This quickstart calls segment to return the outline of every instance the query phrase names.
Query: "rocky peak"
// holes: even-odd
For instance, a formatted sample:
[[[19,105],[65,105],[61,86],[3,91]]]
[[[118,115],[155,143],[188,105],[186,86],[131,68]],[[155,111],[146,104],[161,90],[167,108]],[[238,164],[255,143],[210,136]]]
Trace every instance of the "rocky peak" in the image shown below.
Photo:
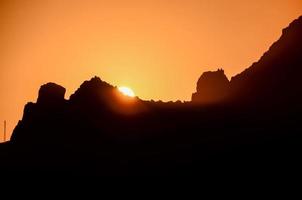
[[[225,98],[228,93],[229,87],[229,81],[224,73],[224,69],[219,69],[216,71],[212,71],[204,72],[199,79],[197,83],[196,91],[197,92],[192,94],[192,101],[195,102],[209,104],[213,103],[217,103]]]
[[[42,85],[39,90],[39,95],[37,100],[37,104],[40,105],[56,105],[60,103],[64,102],[65,99],[64,98],[66,90],[65,88],[61,86],[54,83],[49,83]]]
[[[70,100],[73,102],[84,102],[89,103],[98,102],[100,103],[109,98],[112,96],[112,92],[114,89],[114,87],[106,82],[101,80],[99,77],[95,76],[88,81],[83,82],[80,87],[80,88],[75,91],[75,93],[70,96]]]

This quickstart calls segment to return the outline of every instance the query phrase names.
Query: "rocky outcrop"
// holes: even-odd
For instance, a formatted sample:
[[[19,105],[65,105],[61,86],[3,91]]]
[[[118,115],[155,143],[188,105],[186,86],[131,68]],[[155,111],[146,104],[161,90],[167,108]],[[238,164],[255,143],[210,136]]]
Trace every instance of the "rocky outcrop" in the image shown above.
[[[15,128],[11,137],[11,141],[14,142],[29,143],[35,139],[35,138],[39,138],[40,142],[49,141],[49,143],[53,142],[55,138],[51,135],[56,131],[52,128],[56,126],[53,124],[59,124],[59,119],[65,111],[66,102],[67,102],[64,98],[66,90],[65,88],[57,84],[53,83],[48,83],[41,86],[39,90],[39,94],[36,103],[30,102],[25,105],[22,119],[19,122]],[[26,135],[21,133],[21,132],[25,130],[30,130]],[[44,135],[40,133],[46,134]]]
[[[54,83],[48,83],[46,84],[41,86],[39,91],[39,95],[37,100],[37,104],[45,106],[56,105],[63,103],[65,100],[64,98],[66,90],[65,88],[61,86]]]
[[[192,94],[192,102],[206,104],[218,103],[222,101],[227,97],[229,90],[229,81],[224,73],[224,70],[220,69],[216,70],[218,71],[211,72],[213,71],[205,72],[203,73],[199,79],[197,83],[196,92]]]
[[[70,96],[70,101],[76,103],[97,104],[102,104],[106,101],[112,98],[113,94],[113,93],[116,89],[115,87],[100,79],[99,77],[95,76],[89,80],[82,83],[79,89],[76,90],[75,93]]]

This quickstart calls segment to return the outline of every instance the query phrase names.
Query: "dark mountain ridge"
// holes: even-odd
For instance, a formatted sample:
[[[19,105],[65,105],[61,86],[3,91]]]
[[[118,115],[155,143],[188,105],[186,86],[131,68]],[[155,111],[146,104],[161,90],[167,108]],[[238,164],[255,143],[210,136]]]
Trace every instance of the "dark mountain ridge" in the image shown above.
[[[272,45],[266,53],[261,57],[259,61],[255,63],[241,73],[231,78],[230,85],[232,98],[238,101],[246,101],[250,103],[254,101],[261,102],[270,101],[266,103],[292,103],[296,104],[301,102],[302,83],[301,79],[302,69],[302,26],[302,17],[300,17],[293,21],[287,28],[283,29],[280,39]]]
[[[205,72],[200,78],[197,85],[197,92],[193,94],[192,99],[193,102],[203,103],[206,102],[207,94],[203,94],[202,91],[207,91],[216,92],[210,102],[225,103],[228,101],[238,104],[257,104],[267,106],[268,104],[276,106],[282,104],[292,104],[297,105],[302,99],[302,80],[301,82],[302,66],[302,17],[300,17],[293,21],[287,28],[283,29],[280,39],[274,43],[264,55],[256,62],[242,72],[227,81],[226,77],[221,70],[214,72]],[[211,74],[216,74],[215,83],[207,84],[204,80],[204,83],[199,83],[201,79],[209,79]],[[223,89],[214,89],[219,87]],[[198,96],[197,100],[194,96]]]
[[[299,167],[297,157],[301,156],[301,137],[302,109],[301,105],[302,95],[301,70],[302,62],[302,16],[283,30],[282,36],[262,57],[259,61],[229,81],[222,70],[214,72],[205,72],[198,81],[196,93],[192,94],[192,102],[174,102],[166,103],[142,100],[136,97],[132,98],[121,95],[115,87],[96,77],[84,82],[68,101],[64,98],[65,88],[51,82],[40,87],[37,103],[29,103],[25,106],[23,117],[14,130],[10,142],[0,145],[0,157],[3,158],[1,167],[13,172],[24,170],[34,172],[40,171],[44,172],[98,175],[151,175],[156,174],[165,175],[169,174],[200,175],[209,170],[228,171],[248,170],[254,167],[261,171],[277,165],[281,167],[280,162],[288,164],[292,169]]]

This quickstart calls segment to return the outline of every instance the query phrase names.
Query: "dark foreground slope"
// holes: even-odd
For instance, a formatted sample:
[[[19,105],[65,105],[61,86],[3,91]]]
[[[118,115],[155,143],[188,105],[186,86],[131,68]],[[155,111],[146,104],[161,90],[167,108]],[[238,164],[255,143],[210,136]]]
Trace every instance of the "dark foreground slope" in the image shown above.
[[[236,173],[271,172],[276,173],[297,172],[300,168],[302,119],[301,99],[302,84],[301,77],[302,58],[301,28],[302,18],[299,18],[283,31],[283,35],[258,62],[228,82],[225,78],[222,70],[218,71],[219,77],[207,72],[205,76],[211,75],[211,81],[207,81],[209,77],[203,77],[193,98],[199,100],[187,103],[163,103],[125,97],[118,93],[116,88],[96,77],[84,82],[68,101],[64,99],[65,89],[53,83],[43,85],[40,89],[37,103],[29,103],[25,106],[23,118],[18,124],[14,131],[10,142],[0,145],[1,167],[13,173],[21,172],[87,175],[203,175],[210,172],[219,173]],[[215,87],[201,84],[215,82]],[[203,101],[203,91],[210,95]],[[216,77],[225,79],[222,81],[212,81]],[[223,90],[223,98],[219,97],[219,90]],[[208,103],[209,98],[215,103]],[[221,88],[218,83],[225,84]]]

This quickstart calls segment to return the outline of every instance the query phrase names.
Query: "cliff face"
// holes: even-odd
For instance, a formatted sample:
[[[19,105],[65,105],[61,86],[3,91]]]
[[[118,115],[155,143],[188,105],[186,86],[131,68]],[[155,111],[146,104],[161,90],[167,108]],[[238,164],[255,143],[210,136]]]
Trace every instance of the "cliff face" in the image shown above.
[[[221,102],[226,99],[229,92],[229,81],[221,68],[216,71],[214,72],[204,72],[199,79],[197,83],[196,92],[192,94],[192,102],[196,103],[207,104],[217,103]]]

